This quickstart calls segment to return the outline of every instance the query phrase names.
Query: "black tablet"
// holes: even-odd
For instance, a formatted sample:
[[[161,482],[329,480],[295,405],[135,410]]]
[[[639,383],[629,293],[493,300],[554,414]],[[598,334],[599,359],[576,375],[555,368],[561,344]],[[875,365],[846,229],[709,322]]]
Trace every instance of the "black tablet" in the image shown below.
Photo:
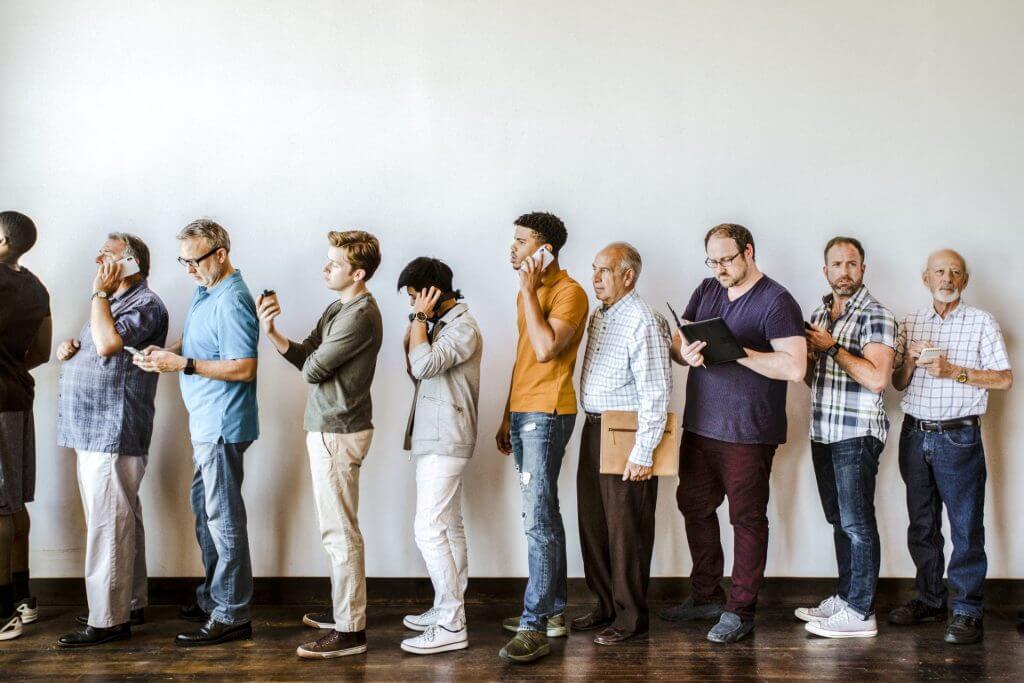
[[[704,341],[708,345],[701,351],[707,364],[718,364],[733,361],[748,356],[721,317],[684,325],[680,328],[686,342]]]

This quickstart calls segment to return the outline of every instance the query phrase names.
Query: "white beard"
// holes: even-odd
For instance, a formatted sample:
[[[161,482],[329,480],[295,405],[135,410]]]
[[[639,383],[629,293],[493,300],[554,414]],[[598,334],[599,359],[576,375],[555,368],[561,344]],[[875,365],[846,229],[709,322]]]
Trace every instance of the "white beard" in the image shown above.
[[[940,290],[933,291],[933,297],[938,303],[947,304],[953,303],[959,300],[961,296],[961,290],[957,289],[948,294],[944,293]]]

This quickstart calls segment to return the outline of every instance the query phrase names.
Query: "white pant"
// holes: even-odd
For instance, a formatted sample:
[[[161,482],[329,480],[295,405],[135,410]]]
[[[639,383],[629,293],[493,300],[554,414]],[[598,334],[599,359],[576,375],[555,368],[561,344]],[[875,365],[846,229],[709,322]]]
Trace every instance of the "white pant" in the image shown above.
[[[145,538],[141,502],[138,493],[147,463],[147,456],[121,456],[117,454],[78,451],[77,467],[78,479],[87,527],[85,569],[85,581],[89,611],[88,624],[94,627],[107,628],[128,622],[130,611],[147,606],[147,577],[145,553]]]
[[[307,444],[314,495],[323,545],[330,558],[333,613],[335,629],[344,633],[365,630],[366,589],[363,539],[358,524],[359,473],[361,465],[369,450],[373,433],[371,429],[351,434],[340,434],[311,432],[307,434]]]
[[[414,529],[415,539],[423,557],[435,591],[434,607],[439,611],[437,623],[450,630],[458,630],[465,626],[464,594],[468,583],[468,565],[467,548],[461,509],[462,473],[469,459],[443,455],[418,455],[416,467],[417,499]]]

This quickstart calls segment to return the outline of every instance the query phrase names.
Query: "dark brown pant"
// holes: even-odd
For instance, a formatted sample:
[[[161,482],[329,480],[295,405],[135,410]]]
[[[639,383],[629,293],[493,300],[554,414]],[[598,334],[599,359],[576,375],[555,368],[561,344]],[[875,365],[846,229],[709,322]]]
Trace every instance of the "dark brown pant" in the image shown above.
[[[736,613],[744,620],[753,618],[766,564],[769,529],[767,515],[770,474],[776,445],[734,444],[685,432],[680,446],[679,479],[676,501],[683,516],[693,564],[691,576],[693,595],[697,602],[724,602],[726,610]],[[727,600],[720,583],[723,577],[724,561],[717,510],[727,496],[729,501],[729,516],[734,535],[734,555],[731,590]]]
[[[598,611],[606,617],[614,619],[613,626],[629,633],[647,631],[649,621],[646,597],[649,582],[655,530],[655,513],[658,485],[656,477],[644,482],[623,481],[621,475],[600,475],[600,423],[589,418],[584,421],[577,479],[578,515],[586,584],[599,600]]]

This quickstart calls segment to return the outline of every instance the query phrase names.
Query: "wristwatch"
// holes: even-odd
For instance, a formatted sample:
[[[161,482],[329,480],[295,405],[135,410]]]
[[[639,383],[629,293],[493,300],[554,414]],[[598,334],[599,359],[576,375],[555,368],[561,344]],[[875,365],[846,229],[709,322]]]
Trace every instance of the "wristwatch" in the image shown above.
[[[835,359],[839,351],[842,347],[837,343],[832,346],[826,350],[826,353],[830,358]]]
[[[419,322],[426,323],[428,320],[427,316],[422,312],[415,313],[409,313],[409,321],[413,322],[414,320]]]
[[[108,299],[109,295],[104,291],[99,291],[99,290],[92,293],[91,299],[95,298]]]
[[[955,381],[961,384],[966,384],[968,380],[968,373],[966,368],[961,368],[960,373],[956,376]]]
[[[183,371],[185,375],[193,375],[196,371],[195,360],[191,358],[186,358],[186,365]]]

